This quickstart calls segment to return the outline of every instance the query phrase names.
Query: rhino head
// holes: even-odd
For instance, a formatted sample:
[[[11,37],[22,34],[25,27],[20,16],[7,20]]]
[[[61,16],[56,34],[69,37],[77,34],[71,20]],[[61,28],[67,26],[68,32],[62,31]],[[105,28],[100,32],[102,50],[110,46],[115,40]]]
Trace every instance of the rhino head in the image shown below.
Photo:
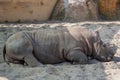
[[[105,61],[103,62],[110,61],[111,61],[115,53],[114,45],[106,44],[101,40],[99,33],[100,30],[98,30],[100,29],[96,30],[94,34],[97,36],[95,36],[94,49],[94,58],[100,61]]]

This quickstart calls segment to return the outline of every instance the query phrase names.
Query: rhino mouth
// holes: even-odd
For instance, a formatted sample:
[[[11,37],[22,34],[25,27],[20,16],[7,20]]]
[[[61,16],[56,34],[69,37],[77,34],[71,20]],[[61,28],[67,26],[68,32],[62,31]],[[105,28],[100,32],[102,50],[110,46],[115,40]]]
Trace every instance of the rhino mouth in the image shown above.
[[[114,58],[112,57],[108,57],[102,56],[99,58],[97,59],[103,62],[108,62],[112,60]]]

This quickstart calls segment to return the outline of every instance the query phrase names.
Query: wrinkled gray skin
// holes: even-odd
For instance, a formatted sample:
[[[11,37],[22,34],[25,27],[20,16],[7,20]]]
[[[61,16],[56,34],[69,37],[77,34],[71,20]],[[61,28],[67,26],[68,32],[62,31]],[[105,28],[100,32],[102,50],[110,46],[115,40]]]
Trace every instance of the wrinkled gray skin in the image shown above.
[[[114,53],[113,49],[104,44],[100,38],[99,33],[98,31],[90,31],[89,29],[81,27],[68,27],[65,29],[45,29],[30,31],[25,31],[19,32],[13,35],[9,38],[5,44],[4,48],[3,55],[4,58],[7,63],[25,64],[29,65],[27,66],[32,66],[32,67],[41,65],[41,63],[44,64],[54,64],[63,62],[68,61],[73,63],[84,64],[88,62],[88,57],[91,57],[101,61],[109,61],[113,58],[114,54]]]

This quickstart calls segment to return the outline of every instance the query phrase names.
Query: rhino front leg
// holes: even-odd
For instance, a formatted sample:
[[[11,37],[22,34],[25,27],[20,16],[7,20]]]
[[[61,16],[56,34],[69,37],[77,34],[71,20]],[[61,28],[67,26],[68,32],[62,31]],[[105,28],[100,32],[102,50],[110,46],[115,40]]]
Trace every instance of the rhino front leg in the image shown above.
[[[25,64],[26,64],[31,67],[37,67],[42,65],[44,64],[42,64],[32,55],[28,55],[24,57]]]
[[[88,63],[88,61],[87,57],[84,53],[79,50],[74,50],[70,51],[67,55],[67,59],[69,60],[74,64],[84,64]]]

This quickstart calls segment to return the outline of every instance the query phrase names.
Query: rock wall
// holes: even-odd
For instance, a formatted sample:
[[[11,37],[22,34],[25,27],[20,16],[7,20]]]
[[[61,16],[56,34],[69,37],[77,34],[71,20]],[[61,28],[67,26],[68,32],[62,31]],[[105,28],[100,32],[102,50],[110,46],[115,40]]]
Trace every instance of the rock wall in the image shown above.
[[[65,1],[67,1],[67,0],[58,0],[58,2],[56,4],[55,8],[54,8],[53,13],[51,14],[51,20],[63,20],[65,16],[65,6],[66,4],[65,4]],[[65,5],[64,5],[65,4]]]
[[[97,5],[92,1],[94,0],[69,0],[68,7],[66,11],[66,18],[69,18],[67,20],[71,19],[71,20],[75,21],[79,21],[94,20],[98,20],[97,9]]]
[[[57,18],[59,21],[59,16],[60,18],[61,19],[67,21],[89,21],[93,20],[91,21],[95,20],[93,21],[100,20],[120,20],[120,0],[60,0],[58,4],[55,9],[54,13],[52,14],[58,14],[52,18],[56,20]],[[61,14],[62,12],[62,16]],[[59,5],[60,4],[62,5]]]
[[[89,21],[104,20],[120,20],[120,0],[49,0],[51,1],[47,0],[0,0],[0,22],[23,22],[27,21],[32,22],[41,21],[45,21],[49,19],[50,17],[50,20],[54,20],[71,21]]]
[[[34,22],[32,21],[43,21],[48,20],[48,19],[50,16],[53,8],[57,0],[49,0],[51,1],[47,0],[0,0],[0,22],[19,22],[30,21]]]
[[[56,7],[54,13],[53,11],[54,17],[53,15],[53,20],[56,19],[54,20],[58,19],[59,21],[59,18],[66,21],[79,21],[94,20],[98,20],[98,13],[97,4],[92,0],[59,0],[58,5]],[[62,17],[61,15],[62,13]],[[56,14],[58,15],[55,15]]]
[[[101,15],[101,18],[104,19],[111,20],[115,20],[120,19],[120,0],[99,0],[99,11]]]

